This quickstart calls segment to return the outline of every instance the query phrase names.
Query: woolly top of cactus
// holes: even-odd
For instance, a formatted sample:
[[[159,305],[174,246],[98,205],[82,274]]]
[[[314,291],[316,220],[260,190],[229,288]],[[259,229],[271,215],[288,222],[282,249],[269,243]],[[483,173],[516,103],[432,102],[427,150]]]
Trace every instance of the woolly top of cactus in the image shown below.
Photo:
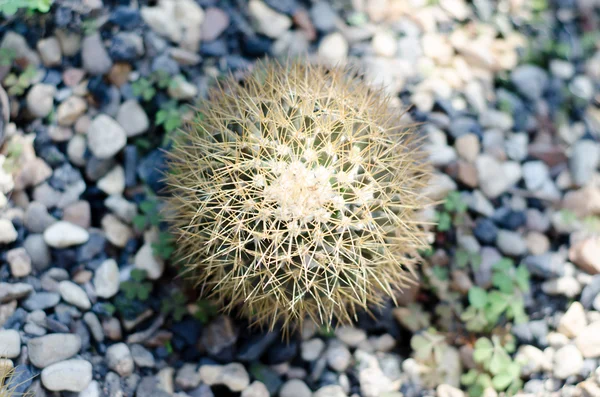
[[[421,193],[430,173],[412,129],[399,121],[403,113],[391,106],[383,91],[366,85],[359,76],[347,70],[295,63],[282,64],[271,61],[256,64],[254,70],[240,83],[231,78],[211,92],[208,100],[199,105],[199,117],[177,136],[170,157],[169,185],[173,194],[168,206],[180,256],[189,273],[209,296],[217,300],[229,311],[235,307],[256,322],[273,328],[280,320],[284,326],[299,325],[306,316],[320,324],[330,324],[334,316],[342,323],[350,323],[358,309],[383,303],[385,295],[393,296],[393,289],[404,286],[418,257],[418,250],[426,246],[425,235],[416,215],[428,202]]]

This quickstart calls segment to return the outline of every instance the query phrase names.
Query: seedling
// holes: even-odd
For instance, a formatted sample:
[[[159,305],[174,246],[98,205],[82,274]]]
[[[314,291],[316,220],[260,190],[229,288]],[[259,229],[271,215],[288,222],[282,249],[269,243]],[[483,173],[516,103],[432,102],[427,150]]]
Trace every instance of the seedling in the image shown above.
[[[130,276],[131,280],[125,281],[120,284],[120,290],[124,292],[126,298],[132,300],[136,299],[141,301],[145,301],[148,299],[153,287],[151,282],[145,281],[146,277],[146,271],[141,269],[132,269]]]
[[[25,69],[18,77],[15,73],[11,73],[6,76],[3,82],[4,86],[8,88],[7,93],[10,95],[19,96],[24,94],[25,90],[31,86],[32,82],[35,77],[37,73],[36,68],[32,65],[28,65]]]

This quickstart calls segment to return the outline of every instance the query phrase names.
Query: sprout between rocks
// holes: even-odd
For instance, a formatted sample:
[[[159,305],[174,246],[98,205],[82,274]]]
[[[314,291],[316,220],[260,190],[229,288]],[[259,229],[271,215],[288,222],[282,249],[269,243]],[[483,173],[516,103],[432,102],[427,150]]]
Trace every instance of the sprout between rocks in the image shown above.
[[[294,63],[282,64],[270,61],[256,64],[254,70],[239,84],[232,77],[211,92],[208,99],[199,105],[197,118],[174,138],[167,181],[172,194],[167,203],[167,216],[173,227],[179,258],[203,294],[217,301],[227,313],[235,308],[254,323],[274,328],[278,322],[285,328],[297,326],[306,318],[327,326],[335,318],[340,323],[350,323],[358,311],[381,303],[410,280],[419,250],[427,246],[425,232],[416,215],[429,204],[422,192],[430,173],[414,130],[400,121],[402,112],[392,106],[382,90],[367,86],[357,74],[344,69]]]

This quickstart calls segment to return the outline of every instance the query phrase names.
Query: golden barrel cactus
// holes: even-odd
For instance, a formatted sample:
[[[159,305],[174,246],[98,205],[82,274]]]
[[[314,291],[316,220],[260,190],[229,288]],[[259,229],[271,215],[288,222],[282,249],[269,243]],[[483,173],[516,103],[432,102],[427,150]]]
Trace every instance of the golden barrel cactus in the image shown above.
[[[279,322],[286,330],[309,318],[319,324],[350,323],[358,310],[381,303],[409,281],[420,249],[426,246],[425,233],[417,215],[429,202],[421,193],[430,173],[414,130],[400,122],[402,113],[391,105],[383,90],[371,88],[356,74],[345,69],[308,65],[298,62],[284,64],[268,61],[257,63],[251,73],[240,83],[231,78],[210,93],[208,99],[199,105],[198,118],[176,136],[170,154],[170,170],[167,180],[171,193],[167,206],[180,259],[204,295],[216,300],[227,313],[235,308],[254,323],[274,328]]]

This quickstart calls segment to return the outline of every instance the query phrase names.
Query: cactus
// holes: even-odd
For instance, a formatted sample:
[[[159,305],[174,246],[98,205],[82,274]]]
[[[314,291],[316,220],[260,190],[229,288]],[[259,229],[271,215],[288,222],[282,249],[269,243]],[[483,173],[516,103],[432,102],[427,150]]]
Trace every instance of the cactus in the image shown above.
[[[235,309],[255,323],[273,328],[279,323],[286,329],[300,325],[307,317],[319,324],[331,324],[335,317],[340,325],[352,322],[358,310],[381,304],[399,288],[414,280],[414,265],[419,259],[418,251],[426,246],[426,234],[417,215],[428,203],[422,192],[430,173],[414,129],[400,121],[403,112],[393,107],[383,90],[368,86],[358,74],[341,68],[330,68],[294,62],[284,64],[268,61],[258,63],[241,83],[230,78],[209,93],[209,100],[200,103],[196,119],[176,135],[169,155],[170,171],[166,180],[172,194],[167,201],[167,217],[173,228],[179,258],[203,294],[219,303],[226,313]]]

